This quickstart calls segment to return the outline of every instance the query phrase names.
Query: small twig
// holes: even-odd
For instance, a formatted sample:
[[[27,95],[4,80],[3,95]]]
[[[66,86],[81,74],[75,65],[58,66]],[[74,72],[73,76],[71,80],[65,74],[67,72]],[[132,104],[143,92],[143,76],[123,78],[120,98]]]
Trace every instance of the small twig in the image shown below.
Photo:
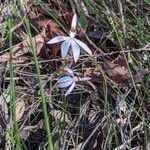
[[[91,45],[97,50],[99,51],[102,56],[104,53],[100,48],[96,46],[86,34],[84,30],[82,28],[80,24],[80,29],[81,31],[84,35],[86,39],[89,43]]]
[[[71,141],[71,139],[73,135],[73,134],[76,130],[78,126],[80,121],[85,114],[85,113],[89,107],[90,103],[90,102],[89,98],[80,109],[79,117],[77,120],[75,117],[74,122],[73,120],[70,126],[73,125],[74,127],[70,132],[69,129],[67,130],[64,136],[65,138],[69,132],[69,136],[70,136],[68,140],[69,141]],[[67,148],[69,145],[67,145],[67,146],[66,148],[64,143],[62,144],[64,145],[62,149],[62,150],[69,149]]]
[[[100,54],[92,55],[93,59],[95,57],[96,58],[109,55],[118,54],[116,53],[121,54],[123,53],[123,51],[115,51],[115,52]],[[150,51],[150,48],[144,48],[146,47],[139,49],[125,50],[124,51],[124,53],[136,52],[145,51]],[[51,62],[56,61],[60,61],[64,60],[61,58],[57,58],[59,59],[51,59],[47,60],[39,61],[39,63]],[[17,63],[13,65],[16,66],[26,66],[34,64],[33,62],[29,62],[31,63],[17,64]],[[82,58],[83,56],[83,58],[79,59],[81,60],[85,60],[84,56],[85,57],[86,56],[88,55],[81,55]],[[90,59],[88,58],[86,58],[86,59]]]
[[[89,136],[83,143],[81,146],[80,150],[84,150],[85,148],[85,147],[94,134],[98,131],[99,127],[103,125],[105,120],[108,118],[105,116],[101,119],[100,120],[97,124],[95,128],[91,134]]]
[[[122,3],[120,0],[117,0],[120,14],[121,21],[123,34],[124,37],[124,39],[126,34],[125,23],[123,10]]]

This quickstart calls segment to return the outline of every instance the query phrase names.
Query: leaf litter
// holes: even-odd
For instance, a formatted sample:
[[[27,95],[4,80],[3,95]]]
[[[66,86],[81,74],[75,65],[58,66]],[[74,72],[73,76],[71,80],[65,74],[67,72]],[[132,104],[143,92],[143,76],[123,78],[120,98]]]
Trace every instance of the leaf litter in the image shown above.
[[[90,149],[118,149],[138,149],[144,147],[143,132],[143,127],[142,120],[137,112],[144,110],[144,118],[146,121],[145,126],[148,122],[149,114],[149,97],[144,94],[143,84],[149,88],[149,82],[145,83],[149,73],[149,68],[145,67],[147,62],[142,67],[142,68],[131,66],[134,76],[135,83],[141,84],[136,90],[133,85],[126,62],[115,39],[109,26],[105,24],[106,18],[102,21],[103,25],[95,21],[96,17],[93,12],[87,12],[88,10],[87,4],[83,2],[83,10],[86,11],[85,16],[87,20],[87,25],[83,27],[83,32],[78,31],[77,38],[85,41],[97,57],[87,58],[83,61],[81,61],[82,55],[77,64],[73,64],[73,69],[77,71],[79,75],[83,73],[84,74],[83,78],[87,76],[93,78],[89,81],[86,81],[86,86],[81,85],[65,98],[62,95],[63,91],[59,90],[56,85],[60,73],[64,68],[63,63],[64,61],[60,59],[59,45],[51,46],[46,44],[48,40],[56,36],[61,35],[66,36],[65,32],[62,27],[57,24],[58,23],[37,5],[35,3],[33,8],[37,8],[37,12],[31,9],[32,6],[28,9],[33,36],[32,40],[36,48],[36,51],[39,61],[43,83],[45,89],[51,129],[52,129],[52,136],[55,149]],[[16,103],[16,116],[19,123],[20,131],[25,146],[29,149],[38,149],[45,146],[47,140],[44,125],[44,118],[41,109],[39,90],[36,77],[34,65],[28,37],[21,23],[21,24],[17,26],[13,32],[13,38],[16,40],[13,45],[13,59],[16,91],[18,100]],[[68,29],[70,28],[69,20],[73,14],[71,9],[78,5],[77,2],[69,4],[67,8],[64,2],[50,1],[48,7],[56,18]],[[0,53],[0,63],[6,65],[6,70],[0,70],[3,75],[4,80],[1,84],[3,95],[9,86],[9,70],[7,66],[10,59],[8,46],[5,46]],[[6,110],[0,109],[1,114],[5,115],[0,117],[8,121],[8,126],[2,121],[0,125],[2,134],[3,132],[2,140],[6,140],[7,131],[11,129],[11,120],[9,114],[9,102],[4,102],[5,98],[1,93],[1,104],[5,105]],[[4,145],[0,140],[1,147],[11,147],[11,143],[7,140]],[[137,9],[136,5],[132,2],[128,1],[130,7],[134,7],[135,11]],[[115,52],[117,53],[108,57],[104,53],[112,53]],[[129,65],[137,64],[134,61]],[[147,4],[142,8],[147,9]],[[137,95],[137,90],[142,95]],[[72,60],[67,57],[68,62]],[[116,135],[118,139],[118,144],[116,141]],[[16,34],[19,40],[15,39]],[[138,9],[142,10],[140,5]],[[144,99],[138,99],[140,96]],[[17,87],[21,90],[17,91]],[[7,42],[7,37],[4,38]],[[97,56],[102,53],[102,56]],[[64,8],[64,10],[59,7]]]

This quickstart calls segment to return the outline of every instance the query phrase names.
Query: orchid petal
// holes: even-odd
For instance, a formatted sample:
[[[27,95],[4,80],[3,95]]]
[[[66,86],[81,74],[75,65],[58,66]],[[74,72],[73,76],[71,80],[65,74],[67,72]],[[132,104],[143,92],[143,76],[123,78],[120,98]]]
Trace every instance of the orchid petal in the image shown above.
[[[68,52],[70,45],[70,40],[66,40],[68,41],[64,41],[61,45],[61,51],[62,59],[66,59],[65,58]]]
[[[74,75],[73,69],[72,71],[69,67],[65,67],[64,70],[68,72],[71,76],[75,76]]]
[[[66,96],[72,92],[75,86],[75,81],[74,81],[68,90],[65,94],[65,96]]]
[[[56,82],[58,83],[67,82],[73,78],[69,76],[66,76],[61,78]]]
[[[64,41],[69,39],[69,37],[63,36],[58,36],[54,38],[47,42],[47,44],[52,44]]]
[[[68,76],[69,77],[63,77],[57,81],[59,89],[60,88],[65,88],[71,85],[74,80],[72,79],[74,78],[72,78]]]
[[[75,64],[77,61],[78,61],[80,53],[80,48],[76,42],[72,39],[70,42],[71,44],[73,55]]]
[[[90,77],[82,77],[84,78],[80,78],[79,81],[87,81],[93,79]]]
[[[77,21],[77,17],[76,13],[75,13],[72,19],[71,28],[76,29]]]
[[[86,44],[81,41],[77,39],[74,39],[79,46],[83,49],[90,55],[92,55],[92,53],[88,46]]]

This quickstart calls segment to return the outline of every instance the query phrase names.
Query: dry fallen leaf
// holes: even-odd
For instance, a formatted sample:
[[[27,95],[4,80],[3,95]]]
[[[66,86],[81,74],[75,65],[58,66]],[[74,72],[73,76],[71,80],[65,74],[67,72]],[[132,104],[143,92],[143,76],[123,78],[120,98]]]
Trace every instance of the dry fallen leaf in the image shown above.
[[[76,144],[76,147],[71,149],[72,150],[80,150],[83,143],[82,141],[80,144],[79,142],[77,146]]]
[[[29,53],[33,53],[31,51],[29,39],[26,40],[12,47],[14,48],[12,50],[13,54],[13,61],[20,60],[20,58],[22,58],[25,54]],[[43,47],[45,42],[44,41],[45,31],[42,32],[34,37],[33,36],[32,41],[35,46],[36,51],[37,55],[41,52],[42,47]],[[1,55],[0,58],[0,63],[4,63],[8,61],[9,61],[10,58],[9,51],[7,51]],[[24,60],[25,59],[21,60],[24,61]]]
[[[113,63],[112,61],[106,60],[105,59],[105,63],[104,66],[107,73],[111,76],[118,76],[124,78],[126,78],[128,73],[128,72],[124,67],[119,65],[120,64]]]
[[[39,20],[36,20],[36,23],[39,28],[42,28],[42,30],[45,29],[49,30],[50,27],[50,32],[52,32],[58,35],[63,35],[64,34],[61,29],[60,29],[58,25],[55,21],[47,19],[43,19]]]
[[[91,81],[86,81],[87,84],[95,91],[97,91],[97,87],[92,83],[94,81],[98,81],[100,78],[102,74],[101,71],[95,68],[93,69],[88,69],[90,68],[86,69],[86,71],[84,73],[84,77],[91,77],[92,79],[92,82]]]
[[[95,68],[93,69],[86,69],[85,73],[84,71],[84,76],[89,76],[93,78],[100,77],[101,75],[101,74],[100,70],[99,70]]]
[[[25,109],[25,104],[24,100],[21,100],[17,102],[16,105],[16,120],[19,121],[22,117],[24,113]]]
[[[40,120],[36,125],[32,125],[31,127],[31,125],[23,126],[24,127],[20,130],[22,131],[20,132],[23,139],[27,140],[27,139],[32,131],[36,132],[38,128],[39,129],[42,129],[43,125],[43,120]]]
[[[133,76],[135,77],[133,77],[135,82],[138,83],[142,82],[145,75],[146,75],[150,74],[150,69],[148,68],[144,68],[146,69],[142,69],[138,71],[136,75]]]
[[[58,25],[55,21],[48,19],[40,17],[42,19],[40,19],[36,17],[34,17],[34,19],[32,21],[35,26],[36,26],[39,31],[45,30],[46,32],[46,39],[49,40],[47,39],[52,39],[54,37],[58,35],[65,35],[65,34]],[[52,54],[54,57],[55,59],[59,50],[59,46],[56,44],[52,45],[47,45],[52,53]]]
[[[123,85],[121,86],[125,86],[125,87],[129,85],[130,77],[128,70],[125,65],[122,64],[122,61],[120,65],[120,62],[115,62],[108,60],[104,59],[104,69],[110,78],[117,83]]]
[[[54,109],[55,110],[51,110],[50,114],[57,120],[64,121],[64,117],[65,117],[65,121],[68,122],[69,122],[69,119],[67,114],[65,113],[64,115],[62,111]],[[63,114],[63,115],[62,116],[62,114]]]

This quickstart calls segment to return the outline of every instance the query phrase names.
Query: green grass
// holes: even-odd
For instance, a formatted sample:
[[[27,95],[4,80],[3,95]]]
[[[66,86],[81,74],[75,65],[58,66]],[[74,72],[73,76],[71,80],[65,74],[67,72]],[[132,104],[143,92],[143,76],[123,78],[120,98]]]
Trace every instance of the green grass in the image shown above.
[[[31,48],[33,56],[33,61],[34,61],[37,73],[37,76],[39,84],[40,93],[42,104],[42,108],[44,116],[45,127],[46,129],[48,140],[49,150],[53,150],[53,146],[50,127],[50,123],[48,114],[47,109],[46,99],[44,90],[42,81],[41,76],[39,65],[38,60],[36,53],[35,45],[33,44],[32,39],[32,35],[30,29],[30,25],[28,20],[25,16],[24,18],[24,23],[26,27],[27,32],[29,37],[30,43]]]
[[[150,43],[150,25],[148,20],[148,16],[150,12],[150,4],[149,0],[141,1],[140,0],[128,1],[123,0],[105,1],[83,0],[81,4],[68,1],[67,6],[65,1],[50,1],[46,2],[39,0],[33,1],[31,7],[28,15],[24,11],[21,1],[17,1],[13,4],[7,3],[10,9],[10,15],[3,22],[3,27],[0,32],[2,36],[0,51],[1,49],[0,57],[6,49],[11,59],[8,62],[10,67],[5,67],[6,71],[3,78],[7,79],[4,83],[1,95],[7,91],[7,84],[10,92],[10,107],[9,112],[12,117],[13,125],[9,133],[6,131],[6,140],[10,141],[12,149],[20,150],[28,146],[26,142],[28,140],[22,138],[22,130],[25,125],[34,127],[33,131],[38,135],[37,130],[45,130],[44,137],[39,144],[38,148],[53,150],[62,148],[63,150],[70,149],[83,149],[91,146],[91,150],[96,145],[96,141],[102,144],[102,149],[120,149],[120,147],[124,147],[123,142],[131,148],[138,145],[147,147],[149,140],[149,125],[148,114],[150,102],[150,80],[149,73],[145,74],[139,70],[149,69],[150,65],[150,56],[148,44]],[[93,50],[93,57],[88,57],[83,54],[77,64],[70,63],[72,59],[65,61],[65,65],[68,63],[79,75],[83,76],[84,72],[89,72],[92,70],[97,76],[90,81],[95,85],[95,90],[88,84],[80,84],[69,96],[65,98],[62,91],[55,84],[59,77],[63,75],[61,68],[64,67],[64,61],[60,61],[60,51],[56,54],[56,58],[51,54],[56,47],[46,45],[49,33],[53,37],[58,34],[53,32],[53,29],[48,30],[46,26],[44,29],[39,29],[30,18],[35,12],[41,15],[43,20],[46,18],[56,23],[59,27],[57,30],[68,34],[68,30],[72,21],[68,19],[72,17],[74,10],[79,16],[79,25],[77,37],[86,43]],[[17,25],[21,20],[24,24],[18,30],[22,31],[28,36],[31,55],[27,55],[28,58],[26,62],[19,65],[14,63],[14,55],[13,51],[16,43],[22,42],[21,37],[18,41],[15,39],[19,34],[15,31],[12,32],[12,28]],[[120,82],[109,74],[109,70],[105,66],[104,58],[111,59],[112,62],[117,60],[118,56],[114,57],[113,53],[118,53],[126,64],[129,75],[128,81]],[[19,86],[27,97],[26,106],[26,111],[22,120],[17,122],[16,117],[16,102],[21,96],[17,92],[15,87]],[[101,43],[101,36],[96,39],[92,37],[88,37],[94,44],[90,43],[83,33],[87,30],[91,32],[98,31],[103,34],[109,33],[108,39],[114,43],[116,50],[107,47],[104,47]],[[36,46],[31,38],[44,30],[46,31],[46,35],[44,49],[44,53],[36,54]],[[126,105],[125,112],[119,105],[121,102]],[[36,114],[36,110],[42,110],[43,116]],[[30,85],[31,78],[35,78],[37,82]],[[104,51],[104,56],[99,53],[96,47]],[[45,125],[38,127],[35,126],[41,121]],[[139,78],[140,82],[134,77],[141,73]],[[143,60],[143,55],[147,55],[148,60]],[[35,113],[35,124],[31,119]],[[34,103],[36,108],[31,108]],[[130,82],[126,86],[124,82]],[[8,45],[4,43],[8,40]],[[142,127],[137,127],[142,123]],[[33,93],[28,92],[32,89]],[[38,106],[37,101],[41,102]],[[27,113],[31,112],[31,116]],[[108,53],[107,49],[111,50]],[[14,79],[19,77],[19,80]],[[43,118],[38,120],[38,117]],[[101,133],[101,138],[98,137]],[[100,74],[98,76],[96,71]]]
[[[19,130],[18,124],[16,118],[16,100],[15,89],[14,76],[14,72],[13,74],[14,70],[12,60],[12,39],[13,41],[12,35],[11,28],[12,30],[13,23],[11,18],[8,18],[8,23],[9,39],[9,43],[10,53],[9,51],[10,57],[9,67],[10,71],[10,111],[12,115],[13,128],[12,133],[12,137],[10,138],[12,138],[14,142],[13,147],[13,149],[21,150],[22,149],[21,146],[22,148],[21,144],[21,140]]]

